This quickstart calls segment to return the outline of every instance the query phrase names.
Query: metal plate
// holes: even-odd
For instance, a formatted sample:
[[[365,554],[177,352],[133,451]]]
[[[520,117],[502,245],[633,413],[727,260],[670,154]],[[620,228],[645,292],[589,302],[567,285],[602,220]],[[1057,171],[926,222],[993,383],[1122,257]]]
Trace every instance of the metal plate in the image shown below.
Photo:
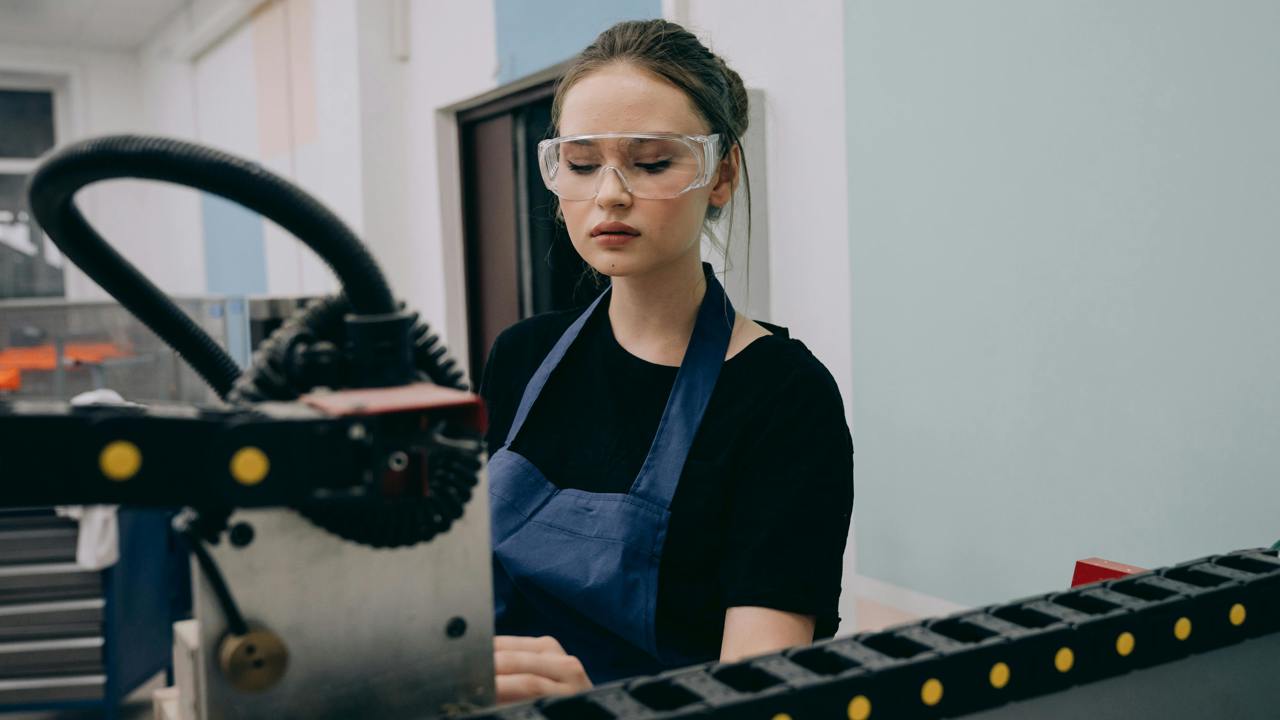
[[[204,682],[203,717],[209,720],[232,718],[430,717],[457,705],[480,707],[493,701],[491,566],[487,482],[482,477],[462,518],[444,535],[409,549],[379,550],[344,541],[288,510],[253,510],[234,513],[230,523],[249,522],[256,538],[247,548],[235,548],[225,541],[210,549],[247,621],[278,633],[288,650],[289,666],[279,684],[264,693],[246,694],[235,690],[219,671],[217,653],[226,625],[211,589],[197,566],[195,608],[200,627],[200,675]],[[465,619],[467,631],[458,639],[446,633],[452,618]]]

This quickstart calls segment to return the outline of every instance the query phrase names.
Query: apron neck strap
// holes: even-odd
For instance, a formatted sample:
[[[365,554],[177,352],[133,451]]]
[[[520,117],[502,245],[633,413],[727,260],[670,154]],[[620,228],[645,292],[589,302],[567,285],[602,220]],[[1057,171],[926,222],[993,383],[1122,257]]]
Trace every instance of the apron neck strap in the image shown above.
[[[648,455],[630,493],[663,508],[669,508],[689,453],[722,368],[735,320],[735,312],[721,285],[712,272],[710,266],[704,263],[707,289],[699,309],[695,327]]]
[[[717,381],[728,347],[735,320],[735,311],[709,264],[703,263],[707,289],[698,311],[694,329],[648,455],[631,490],[632,494],[661,507],[669,507],[691,447]],[[507,447],[514,441],[550,377],[599,305],[611,291],[608,287],[565,331],[543,361],[527,385],[505,441]]]
[[[541,393],[547,381],[597,307],[610,292],[611,287],[605,289],[562,335],[542,362],[526,387],[504,444],[509,447],[522,428],[534,403]]]

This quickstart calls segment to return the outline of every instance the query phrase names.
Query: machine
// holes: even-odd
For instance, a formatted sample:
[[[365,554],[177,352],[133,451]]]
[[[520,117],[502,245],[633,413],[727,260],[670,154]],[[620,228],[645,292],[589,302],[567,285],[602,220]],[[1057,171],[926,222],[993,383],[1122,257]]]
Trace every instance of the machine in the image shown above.
[[[486,705],[492,700],[492,623],[482,405],[461,383],[461,374],[428,326],[396,303],[376,263],[351,231],[316,200],[255,164],[186,142],[119,135],[74,144],[49,155],[30,180],[30,204],[41,225],[64,254],[179,353],[226,402],[220,406],[72,407],[62,402],[0,401],[0,452],[6,507],[98,503],[186,508],[175,524],[190,541],[194,559],[195,664],[182,679],[182,701],[197,718],[353,717],[381,709],[404,716],[427,716]],[[315,250],[339,276],[343,293],[311,303],[264,340],[244,373],[222,348],[97,234],[74,205],[74,194],[87,184],[121,177],[152,179],[195,187],[242,204],[281,225]]]

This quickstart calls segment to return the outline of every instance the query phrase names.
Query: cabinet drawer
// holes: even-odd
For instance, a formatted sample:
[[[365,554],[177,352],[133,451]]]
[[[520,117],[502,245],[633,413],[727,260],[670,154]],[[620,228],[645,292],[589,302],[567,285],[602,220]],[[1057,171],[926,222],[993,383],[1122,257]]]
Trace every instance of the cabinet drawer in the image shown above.
[[[0,706],[50,703],[54,702],[100,700],[104,697],[106,679],[104,675],[98,674],[89,675],[37,678],[28,678],[13,680],[0,679]]]
[[[0,643],[0,679],[14,679],[36,677],[44,675],[79,675],[100,674],[102,670],[103,637],[74,638]]]
[[[101,572],[82,569],[73,562],[63,563],[29,564],[0,566],[0,604],[23,603],[101,596]]]
[[[78,532],[76,525],[67,526],[40,527],[0,528],[0,558],[6,563],[44,563],[71,562],[75,560]]]
[[[0,605],[0,643],[12,641],[77,637],[91,637],[101,634],[102,621],[105,602],[101,597],[63,601],[50,601],[37,603]]]

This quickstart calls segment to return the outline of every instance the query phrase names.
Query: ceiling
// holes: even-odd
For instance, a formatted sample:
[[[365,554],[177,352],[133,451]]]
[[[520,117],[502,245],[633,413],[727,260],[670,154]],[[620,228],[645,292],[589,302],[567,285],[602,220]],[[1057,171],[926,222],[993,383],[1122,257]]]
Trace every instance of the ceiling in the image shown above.
[[[56,46],[105,50],[130,50],[139,46],[167,20],[192,0],[0,0],[0,42],[42,46]]]

